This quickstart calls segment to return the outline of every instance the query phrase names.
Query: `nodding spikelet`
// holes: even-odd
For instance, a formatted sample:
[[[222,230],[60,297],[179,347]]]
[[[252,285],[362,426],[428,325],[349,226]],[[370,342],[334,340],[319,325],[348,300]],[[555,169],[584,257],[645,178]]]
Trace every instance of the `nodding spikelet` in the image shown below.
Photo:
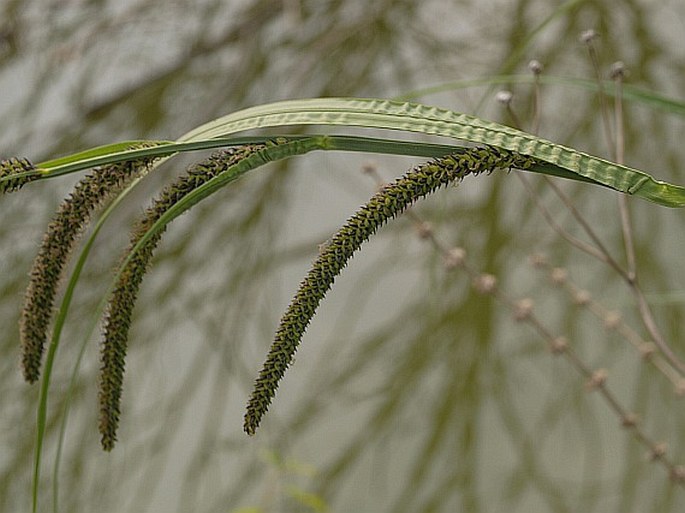
[[[128,337],[132,314],[142,280],[165,228],[148,239],[121,270],[114,289],[110,297],[104,319],[104,339],[101,349],[101,358],[99,403],[100,407],[99,428],[103,450],[109,451],[114,448],[120,413],[120,405]],[[164,189],[160,195],[146,211],[133,230],[128,247],[124,254],[125,259],[146,233],[165,212],[194,190],[245,158],[267,146],[261,145],[249,145],[221,150],[212,154],[208,159],[190,167],[184,175]]]
[[[493,171],[497,168],[504,169],[512,168],[527,169],[534,163],[533,159],[490,147],[467,149],[464,153],[441,158],[416,167],[402,177],[385,186],[354,214],[334,236],[322,248],[312,267],[304,279],[281,320],[265,363],[255,382],[244,419],[244,430],[249,436],[255,433],[275,394],[279,383],[292,360],[307,327],[323,298],[351,257],[385,222],[401,213],[417,200],[452,182],[460,181],[467,175]]]
[[[5,160],[0,160],[0,194],[8,193],[17,191],[26,184],[38,178],[40,174],[32,174],[36,169],[34,165],[28,160],[24,158],[17,158],[13,157]]]
[[[32,383],[39,379],[41,363],[53,313],[55,299],[65,266],[76,244],[94,212],[103,204],[106,199],[121,191],[131,180],[149,164],[150,158],[134,161],[122,162],[98,168],[78,182],[70,194],[62,203],[49,224],[30,272],[30,280],[25,295],[24,305],[20,321],[20,336],[22,352],[22,370],[25,380]],[[135,147],[152,146],[149,142]]]

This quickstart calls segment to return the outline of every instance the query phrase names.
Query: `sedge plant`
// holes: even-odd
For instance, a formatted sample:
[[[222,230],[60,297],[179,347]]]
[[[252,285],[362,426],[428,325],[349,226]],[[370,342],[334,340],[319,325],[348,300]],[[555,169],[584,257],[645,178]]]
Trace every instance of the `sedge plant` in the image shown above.
[[[282,318],[264,366],[259,373],[245,413],[244,431],[251,436],[256,432],[299,345],[323,298],[352,256],[387,222],[439,188],[473,177],[501,172],[532,173],[564,178],[638,197],[659,207],[685,207],[685,187],[658,180],[645,172],[543,139],[533,133],[445,109],[402,100],[350,98],[317,98],[265,104],[232,113],[192,130],[175,141],[128,141],[91,149],[72,155],[34,164],[27,159],[13,158],[0,162],[0,193],[12,193],[35,182],[95,168],[94,172],[79,182],[55,215],[36,259],[22,315],[21,331],[23,372],[29,383],[42,379],[38,418],[34,480],[34,511],[37,507],[37,490],[52,365],[77,279],[99,228],[122,197],[130,192],[143,176],[173,162],[175,155],[214,148],[216,153],[191,165],[183,175],[167,186],[143,213],[132,232],[103,303],[103,325],[99,385],[100,434],[103,449],[110,452],[116,443],[132,314],[143,279],[151,263],[155,249],[170,221],[248,173],[269,163],[318,151],[375,153],[413,156],[431,159],[384,186],[325,243]],[[493,294],[514,310],[515,319],[531,323],[549,343],[554,353],[564,354],[587,379],[591,388],[599,390],[621,419],[682,484],[685,476],[683,469],[667,458],[608,390],[604,371],[588,369],[562,339],[551,334],[533,314],[530,302],[512,300],[499,291],[492,276],[482,275],[467,266],[463,251],[447,250],[443,256],[454,267],[468,269],[479,292]],[[323,133],[284,135],[240,136],[243,131],[307,126],[392,130],[422,136],[413,140]],[[55,298],[68,258],[75,253],[75,244],[97,210],[107,202],[111,202],[92,233],[69,280],[61,307],[54,316]],[[439,136],[456,141],[451,144],[426,142],[424,136]],[[675,356],[664,351],[662,358],[670,365],[679,366]],[[42,363],[49,339],[48,357]]]

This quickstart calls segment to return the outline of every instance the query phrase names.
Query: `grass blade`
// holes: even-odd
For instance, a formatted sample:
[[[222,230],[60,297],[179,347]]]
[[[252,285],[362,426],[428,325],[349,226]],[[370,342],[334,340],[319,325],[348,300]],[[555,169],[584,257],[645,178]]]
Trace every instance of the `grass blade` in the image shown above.
[[[656,180],[647,173],[569,148],[504,125],[448,110],[415,103],[376,99],[346,98],[326,98],[320,99],[288,100],[249,108],[228,115],[195,129],[184,136],[180,140],[222,137],[245,130],[296,125],[353,126],[394,130],[455,138],[478,144],[484,144],[534,158],[561,168],[578,177],[584,178],[621,192],[634,195],[665,206],[676,207],[685,207],[685,188]]]

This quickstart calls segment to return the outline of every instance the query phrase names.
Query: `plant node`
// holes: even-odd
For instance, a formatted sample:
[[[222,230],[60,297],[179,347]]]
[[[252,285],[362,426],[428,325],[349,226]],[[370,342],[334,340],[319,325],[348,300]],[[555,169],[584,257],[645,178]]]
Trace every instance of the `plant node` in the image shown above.
[[[444,264],[447,270],[451,270],[460,267],[464,265],[466,258],[466,251],[462,248],[456,247],[458,248],[451,248],[447,253],[444,258]]]
[[[483,274],[475,278],[473,285],[476,291],[484,295],[493,293],[496,289],[497,284],[497,280],[495,276],[490,274]]]
[[[514,319],[519,322],[529,319],[532,313],[534,305],[532,299],[528,298],[523,298],[515,303],[514,308]]]
[[[556,355],[564,353],[568,348],[569,343],[567,339],[562,336],[554,338],[551,342],[550,346],[552,353]]]
[[[606,369],[601,368],[593,372],[590,378],[586,383],[586,387],[588,391],[592,391],[604,386],[608,377],[608,373]]]

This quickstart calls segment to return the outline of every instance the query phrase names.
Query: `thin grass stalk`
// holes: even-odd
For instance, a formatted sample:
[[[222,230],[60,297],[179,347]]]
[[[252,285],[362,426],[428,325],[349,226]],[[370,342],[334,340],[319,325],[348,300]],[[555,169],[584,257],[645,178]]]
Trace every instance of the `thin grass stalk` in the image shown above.
[[[481,78],[460,80],[414,90],[392,99],[399,101],[410,101],[427,96],[475,87],[491,86],[515,84],[531,84],[537,80],[542,85],[552,85],[592,91],[597,91],[597,86],[594,80],[545,74],[538,78],[525,74],[512,74],[510,75],[497,75]],[[685,116],[685,102],[679,99],[667,97],[655,92],[624,84],[623,91],[623,99],[627,102],[639,104],[652,109],[681,117]],[[609,81],[604,81],[605,93],[610,96],[616,94]]]
[[[625,150],[624,123],[622,94],[623,86],[623,79],[625,71],[622,61],[612,65],[612,77],[614,80],[616,93],[614,97],[614,122],[616,129],[616,139],[614,143],[616,159],[617,162],[623,164],[625,160],[624,156]],[[627,198],[620,196],[618,198],[621,224],[624,242],[627,264],[628,277],[631,282],[637,280],[637,272],[633,230]]]
[[[616,159],[616,149],[614,145],[614,138],[612,134],[612,129],[609,111],[604,91],[601,68],[595,45],[595,40],[600,36],[593,30],[586,30],[581,35],[581,42],[585,43],[586,45],[593,70],[598,93],[597,95],[600,106],[600,113],[602,117],[602,126],[604,130],[604,134],[605,140],[610,152],[611,158]]]

